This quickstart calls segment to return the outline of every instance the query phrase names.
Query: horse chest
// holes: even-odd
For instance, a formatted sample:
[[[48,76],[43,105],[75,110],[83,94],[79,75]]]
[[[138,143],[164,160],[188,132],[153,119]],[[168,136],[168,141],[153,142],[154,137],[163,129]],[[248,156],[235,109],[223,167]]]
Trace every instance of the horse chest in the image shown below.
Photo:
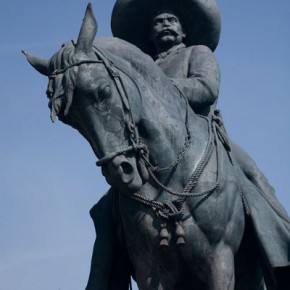
[[[172,267],[168,265],[174,265],[200,257],[204,257],[210,253],[212,247],[216,240],[219,240],[222,235],[224,230],[217,217],[216,202],[215,198],[212,198],[210,203],[214,205],[200,209],[198,203],[194,213],[192,206],[185,205],[185,211],[183,223],[183,227],[185,234],[186,245],[177,245],[176,224],[173,222],[166,222],[157,217],[156,213],[153,209],[135,205],[137,203],[126,198],[120,201],[120,211],[123,233],[127,248],[132,260],[146,260],[149,264],[158,265],[162,268],[166,263],[166,267]],[[160,233],[164,224],[166,224],[168,234],[169,247],[164,247],[160,246]]]

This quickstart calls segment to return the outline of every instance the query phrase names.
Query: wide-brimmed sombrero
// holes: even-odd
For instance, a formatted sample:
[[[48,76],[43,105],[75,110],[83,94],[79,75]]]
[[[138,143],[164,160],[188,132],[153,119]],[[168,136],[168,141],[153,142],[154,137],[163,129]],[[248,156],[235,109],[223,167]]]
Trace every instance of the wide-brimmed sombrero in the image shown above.
[[[111,21],[111,27],[113,35],[129,42],[135,45],[148,54],[154,55],[155,51],[152,43],[149,38],[150,28],[150,24],[153,16],[158,12],[165,10],[174,12],[178,16],[182,23],[183,28],[186,33],[185,43],[187,46],[196,45],[207,45],[213,52],[218,44],[220,35],[221,25],[220,13],[215,0],[117,0],[113,9]]]

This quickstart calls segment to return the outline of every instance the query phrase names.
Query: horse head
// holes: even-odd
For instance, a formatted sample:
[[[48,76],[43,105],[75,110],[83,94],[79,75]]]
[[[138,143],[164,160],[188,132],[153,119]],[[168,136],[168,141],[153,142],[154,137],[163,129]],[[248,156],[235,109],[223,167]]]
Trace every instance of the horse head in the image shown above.
[[[102,167],[102,172],[109,184],[118,188],[121,192],[130,193],[138,191],[144,181],[139,173],[138,164],[134,150],[131,141],[138,118],[133,119],[128,106],[128,100],[123,96],[122,85],[115,82],[110,67],[110,63],[94,50],[93,43],[97,30],[97,22],[93,13],[91,4],[89,4],[81,27],[77,42],[70,41],[64,44],[61,49],[48,60],[44,60],[24,52],[29,62],[39,72],[49,77],[47,91],[52,122],[56,118],[78,130],[89,142],[95,154],[99,160],[97,164]]]

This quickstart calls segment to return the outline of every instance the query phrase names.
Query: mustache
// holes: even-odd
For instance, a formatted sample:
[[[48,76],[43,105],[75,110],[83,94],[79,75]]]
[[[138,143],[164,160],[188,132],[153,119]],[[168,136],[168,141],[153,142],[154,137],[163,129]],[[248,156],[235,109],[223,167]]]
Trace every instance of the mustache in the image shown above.
[[[155,34],[157,35],[155,36],[161,36],[169,32],[171,34],[175,36],[179,35],[179,33],[173,29],[171,28],[165,28],[163,29]]]

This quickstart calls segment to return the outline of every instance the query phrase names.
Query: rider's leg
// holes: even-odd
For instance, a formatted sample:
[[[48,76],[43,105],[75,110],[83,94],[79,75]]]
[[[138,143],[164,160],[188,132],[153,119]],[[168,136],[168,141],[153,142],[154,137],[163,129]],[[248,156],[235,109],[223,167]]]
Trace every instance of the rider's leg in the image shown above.
[[[259,169],[255,163],[249,155],[240,147],[236,144],[232,142],[231,144],[232,152],[233,159],[235,160],[237,165],[241,170],[249,181],[255,186],[258,191],[271,206],[283,219],[288,221],[288,214],[287,212],[280,203],[276,197],[274,188],[270,185],[266,177]]]
[[[275,192],[273,188],[269,183],[266,177],[259,169],[256,164],[250,156],[240,147],[236,144],[232,142],[231,143],[232,154],[234,159],[237,163],[240,168],[247,178],[256,186],[258,190],[267,194],[268,195],[275,196]]]

